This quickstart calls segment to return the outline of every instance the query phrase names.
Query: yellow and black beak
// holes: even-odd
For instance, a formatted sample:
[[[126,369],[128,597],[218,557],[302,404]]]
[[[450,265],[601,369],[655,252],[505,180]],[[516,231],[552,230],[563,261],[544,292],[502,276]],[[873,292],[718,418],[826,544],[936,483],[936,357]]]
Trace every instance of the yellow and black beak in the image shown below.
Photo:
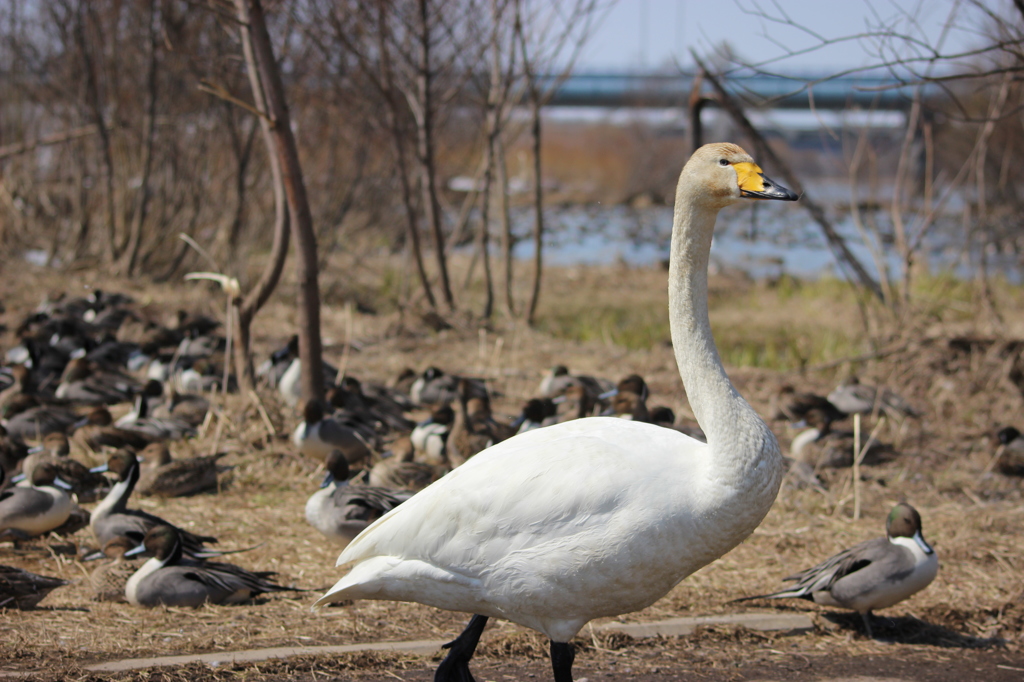
[[[764,175],[760,167],[753,163],[746,162],[732,164],[737,173],[741,197],[756,199],[794,201],[799,198],[794,192],[771,180]]]

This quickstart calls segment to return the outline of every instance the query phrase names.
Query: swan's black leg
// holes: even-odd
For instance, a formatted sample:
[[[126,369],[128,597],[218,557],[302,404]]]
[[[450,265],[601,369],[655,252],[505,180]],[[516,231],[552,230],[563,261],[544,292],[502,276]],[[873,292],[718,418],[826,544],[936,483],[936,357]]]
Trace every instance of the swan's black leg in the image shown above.
[[[444,645],[450,651],[437,669],[434,678],[435,682],[476,682],[469,669],[469,662],[472,657],[488,619],[488,616],[474,615],[465,629],[455,640]]]
[[[570,643],[560,643],[552,641],[550,649],[554,678],[554,682],[573,682],[572,673],[572,667],[575,655],[575,651],[574,646]]]

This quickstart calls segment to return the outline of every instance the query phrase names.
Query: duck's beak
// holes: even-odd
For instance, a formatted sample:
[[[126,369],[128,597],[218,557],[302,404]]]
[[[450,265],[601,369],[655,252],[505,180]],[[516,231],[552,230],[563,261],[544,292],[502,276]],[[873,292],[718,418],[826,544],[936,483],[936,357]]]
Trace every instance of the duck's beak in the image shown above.
[[[934,551],[928,543],[924,540],[923,536],[920,531],[919,531],[914,534],[913,539],[918,545],[925,554],[931,555]]]
[[[795,193],[765,176],[760,167],[753,163],[741,162],[733,165],[737,173],[741,197],[756,199],[794,201],[799,198]]]
[[[139,545],[134,548],[127,551],[122,555],[125,557],[132,557],[140,555],[146,552],[146,548],[144,543]]]
[[[328,471],[325,476],[320,486],[321,489],[326,488],[335,482],[335,478],[333,474]]]

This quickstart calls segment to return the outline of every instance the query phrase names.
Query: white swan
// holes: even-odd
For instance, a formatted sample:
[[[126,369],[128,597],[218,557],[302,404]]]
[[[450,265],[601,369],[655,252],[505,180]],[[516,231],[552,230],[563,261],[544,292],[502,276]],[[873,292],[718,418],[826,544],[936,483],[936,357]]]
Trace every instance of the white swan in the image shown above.
[[[707,310],[707,266],[717,212],[743,197],[794,200],[797,196],[765,178],[749,156],[735,144],[708,144],[695,152],[681,173],[676,196],[669,277],[669,313],[677,362],[694,414],[709,439],[707,445],[676,431],[645,423],[602,417],[572,421],[523,433],[484,451],[368,527],[339,555],[338,564],[356,564],[316,605],[352,599],[413,601],[441,608],[475,614],[438,669],[435,680],[471,680],[468,663],[488,617],[501,617],[539,631],[550,638],[555,682],[570,681],[573,651],[569,641],[589,620],[641,610],[655,602],[688,575],[729,551],[753,531],[771,507],[783,476],[782,459],[773,433],[731,384],[723,368],[711,334]]]

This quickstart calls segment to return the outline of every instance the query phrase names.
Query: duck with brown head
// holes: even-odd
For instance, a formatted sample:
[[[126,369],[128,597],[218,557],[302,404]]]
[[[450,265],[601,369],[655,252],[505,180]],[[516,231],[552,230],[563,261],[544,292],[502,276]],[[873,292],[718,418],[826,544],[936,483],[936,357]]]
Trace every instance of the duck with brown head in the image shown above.
[[[102,546],[114,538],[121,536],[127,537],[140,544],[149,530],[158,525],[172,525],[161,518],[142,510],[127,508],[127,502],[139,479],[141,470],[137,457],[131,450],[121,449],[114,453],[108,460],[106,469],[117,476],[117,482],[106,496],[92,512],[90,524],[98,542]],[[216,543],[217,539],[210,536],[199,536],[184,530],[178,529],[184,551],[190,555],[202,554],[205,543]]]
[[[351,569],[316,605],[351,599],[412,601],[474,615],[465,631],[452,644],[434,679],[452,681],[472,679],[468,665],[488,617],[500,617],[537,630],[551,639],[551,661],[556,682],[571,681],[574,653],[570,641],[591,619],[633,612],[653,604],[688,575],[731,550],[756,528],[773,504],[783,476],[782,456],[771,430],[729,382],[714,344],[707,312],[707,270],[716,217],[720,209],[747,199],[794,200],[797,196],[765,178],[748,154],[734,144],[713,144],[697,149],[682,171],[676,195],[669,275],[669,318],[678,368],[694,414],[709,439],[704,444],[673,430],[646,423],[603,417],[576,420],[523,433],[483,451],[385,516],[350,543],[337,560]]]
[[[43,462],[35,467],[31,475],[31,487],[15,487],[0,492],[0,536],[7,534],[20,539],[35,537],[56,529],[67,521],[74,506],[71,499],[65,490],[54,484],[59,481],[56,468],[51,462]],[[4,475],[0,469],[0,476]]]
[[[334,451],[328,457],[325,463],[328,472],[320,489],[309,498],[305,508],[306,520],[315,528],[334,542],[345,545],[381,516],[413,496],[413,491],[393,489],[375,486],[349,485],[348,480],[350,471],[345,456],[339,451]]]
[[[125,597],[128,602],[137,606],[199,607],[205,604],[231,604],[243,602],[263,593],[300,590],[279,585],[271,580],[272,572],[252,572],[231,564],[192,559],[184,555],[180,529],[165,525],[159,525],[149,530],[140,546],[126,553],[127,556],[144,551],[153,555],[128,580],[125,586]]]

